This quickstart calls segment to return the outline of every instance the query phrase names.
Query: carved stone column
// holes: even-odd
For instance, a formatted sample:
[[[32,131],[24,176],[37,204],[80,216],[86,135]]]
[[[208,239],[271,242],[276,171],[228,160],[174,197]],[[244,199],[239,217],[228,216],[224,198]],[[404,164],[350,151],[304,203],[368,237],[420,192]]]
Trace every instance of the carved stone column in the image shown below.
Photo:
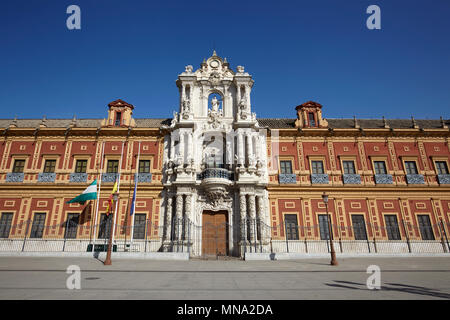
[[[192,138],[192,134],[190,131],[188,134],[188,144],[187,157],[189,165],[191,161],[192,158],[193,160],[193,149]]]
[[[238,151],[238,160],[240,165],[242,166],[244,162],[244,145],[243,136],[242,132],[239,132],[238,135],[238,147],[237,145]]]
[[[258,225],[258,229],[261,241],[266,241],[266,237],[267,229],[265,216],[264,205],[263,196],[257,196],[257,217],[259,222]]]
[[[247,152],[247,163],[250,165],[252,163],[253,157],[252,138],[252,137],[251,133],[248,133],[246,137],[247,143],[246,142]]]
[[[170,241],[171,240],[172,224],[172,216],[173,202],[173,198],[171,195],[167,195],[169,196],[166,196],[166,209],[165,228],[165,239],[166,241]]]
[[[191,201],[192,197],[189,193],[187,196],[186,194],[185,205],[185,213],[184,218],[185,216],[184,223],[184,233],[185,237],[184,240],[188,240],[191,238],[187,235],[190,231],[190,229],[189,224],[192,218],[191,215]]]
[[[170,136],[169,135],[170,143],[170,158],[173,162],[175,160],[175,156],[174,152],[175,153],[174,139],[174,135],[172,132]]]
[[[183,199],[183,195],[181,194],[177,194],[176,197],[176,216],[174,228],[174,237],[176,240],[180,240],[182,235],[182,227]]]
[[[246,195],[242,194],[240,196],[240,222],[241,236],[241,240],[242,242],[246,242],[247,240],[246,221]]]
[[[180,149],[179,153],[181,157],[180,157],[182,160],[182,165],[186,164],[185,163],[185,153],[184,146],[185,148],[184,138],[185,132],[180,130],[179,151]]]
[[[249,200],[249,209],[250,227],[250,241],[253,242],[256,240],[256,236],[255,232],[256,224],[255,226],[256,220],[256,212],[255,195],[249,195],[248,202]]]

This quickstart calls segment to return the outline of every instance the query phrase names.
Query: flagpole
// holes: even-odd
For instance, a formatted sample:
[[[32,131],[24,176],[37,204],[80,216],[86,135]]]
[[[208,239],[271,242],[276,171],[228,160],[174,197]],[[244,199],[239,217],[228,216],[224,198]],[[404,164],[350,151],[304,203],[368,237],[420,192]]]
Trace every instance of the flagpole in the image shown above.
[[[136,182],[135,180],[135,185],[134,200],[132,204],[133,216],[135,213],[135,207],[137,195],[137,186],[139,174],[139,167],[140,151],[141,141],[139,141],[138,152],[138,154],[136,166],[136,170],[137,174],[135,176]],[[134,227],[134,218],[130,218],[132,219],[131,236],[131,247],[133,243]]]
[[[118,185],[117,192],[119,195],[120,190],[121,172],[122,162],[123,158],[124,142],[122,142],[121,159],[120,157],[119,166]],[[118,214],[117,215],[118,203],[120,201],[117,201],[115,205],[115,207],[113,223],[114,228],[113,229],[112,239],[114,242],[115,237],[116,225],[116,217]]]
[[[99,205],[100,197],[101,186],[102,178],[103,163],[104,155],[104,146],[105,142],[103,140],[102,144],[102,148],[101,161],[99,177],[99,185],[96,202],[96,208],[94,222],[93,220],[94,225],[93,244],[92,248],[92,252],[94,252],[94,247],[96,239],[97,225],[97,221]]]

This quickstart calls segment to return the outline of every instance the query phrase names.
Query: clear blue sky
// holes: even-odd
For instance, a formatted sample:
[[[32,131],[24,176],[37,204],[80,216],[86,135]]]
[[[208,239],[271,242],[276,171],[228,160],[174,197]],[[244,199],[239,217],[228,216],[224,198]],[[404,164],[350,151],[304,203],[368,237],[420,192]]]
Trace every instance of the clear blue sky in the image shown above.
[[[214,43],[218,54],[228,59],[232,68],[242,64],[255,80],[252,96],[253,109],[259,117],[294,118],[296,105],[313,99],[324,106],[324,116],[330,118],[352,117],[367,118],[409,118],[412,114],[417,118],[450,118],[450,0],[417,1],[381,0],[249,1],[191,1],[41,0],[1,1],[0,12],[0,94],[2,106],[0,118],[40,118],[44,115],[50,118],[102,118],[106,117],[107,103],[119,98],[135,105],[135,118],[170,118],[173,110],[178,108],[178,91],[174,81],[188,63],[198,68],[203,59],[211,55]],[[66,25],[66,9],[71,3],[81,7],[81,30],[67,30]],[[366,25],[366,7],[376,3],[381,9],[381,30],[367,30]]]

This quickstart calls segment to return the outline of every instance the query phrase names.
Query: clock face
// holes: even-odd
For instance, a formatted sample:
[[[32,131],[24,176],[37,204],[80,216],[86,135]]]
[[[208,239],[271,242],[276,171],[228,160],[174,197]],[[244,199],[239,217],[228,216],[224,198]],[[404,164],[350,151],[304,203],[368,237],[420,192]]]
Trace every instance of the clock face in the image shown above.
[[[210,63],[211,68],[212,67],[215,68],[219,66],[219,65],[218,61],[214,60]]]

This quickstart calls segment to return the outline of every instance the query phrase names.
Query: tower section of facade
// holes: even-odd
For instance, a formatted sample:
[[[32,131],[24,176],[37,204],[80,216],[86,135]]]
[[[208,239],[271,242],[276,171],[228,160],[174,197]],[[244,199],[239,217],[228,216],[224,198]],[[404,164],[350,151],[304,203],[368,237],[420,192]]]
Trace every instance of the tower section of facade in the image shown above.
[[[220,57],[214,52],[212,56],[201,63],[200,68],[194,71],[191,65],[186,66],[184,72],[179,75],[176,82],[180,95],[178,112],[175,112],[171,124],[162,128],[165,135],[164,144],[164,204],[162,208],[164,231],[164,250],[169,251],[189,250],[194,255],[222,254],[239,256],[246,252],[268,246],[270,235],[265,232],[269,223],[267,186],[268,178],[265,129],[260,128],[251,107],[251,92],[254,82],[243,66],[237,66],[236,71],[232,70],[227,60]]]

